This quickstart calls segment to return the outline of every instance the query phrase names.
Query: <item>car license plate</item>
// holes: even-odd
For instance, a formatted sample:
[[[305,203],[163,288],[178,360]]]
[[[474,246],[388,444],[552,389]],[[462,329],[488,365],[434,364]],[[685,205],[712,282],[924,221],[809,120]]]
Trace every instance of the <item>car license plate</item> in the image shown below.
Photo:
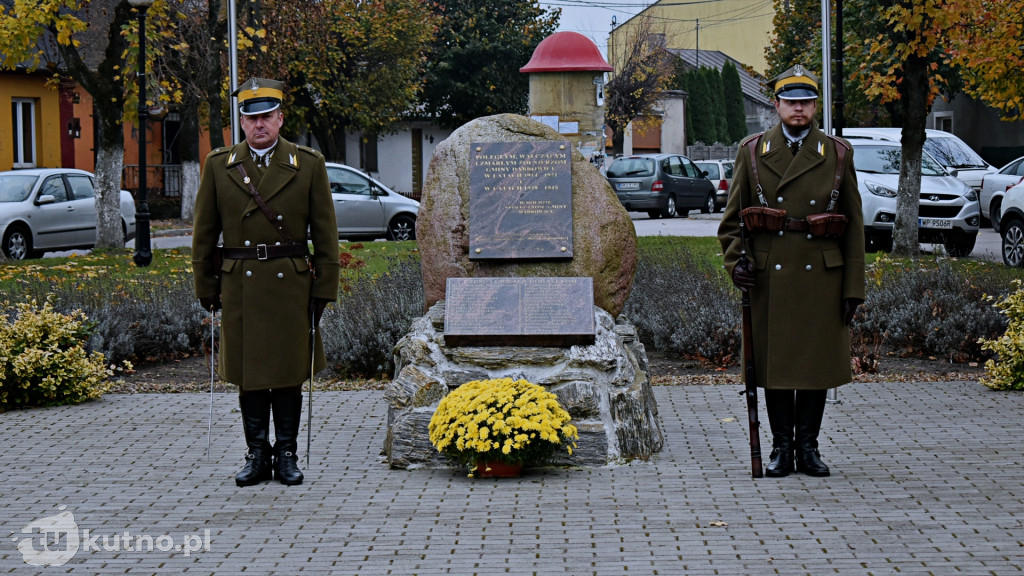
[[[617,190],[639,190],[640,186],[640,182],[634,182],[630,183],[629,182],[625,183],[621,183],[617,184]]]
[[[919,228],[940,229],[953,229],[953,223],[951,220],[943,219],[919,218]]]

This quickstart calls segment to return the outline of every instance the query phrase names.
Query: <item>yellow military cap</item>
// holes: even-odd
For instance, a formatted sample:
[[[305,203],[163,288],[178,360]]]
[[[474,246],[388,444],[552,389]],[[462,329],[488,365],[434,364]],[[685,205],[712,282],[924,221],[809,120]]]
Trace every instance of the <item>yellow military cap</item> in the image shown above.
[[[231,94],[238,97],[239,110],[242,115],[251,115],[260,114],[278,109],[282,104],[285,86],[283,82],[260,78],[251,78]]]
[[[771,87],[777,99],[796,100],[813,99],[819,96],[818,78],[798,64],[781,73],[771,81]]]

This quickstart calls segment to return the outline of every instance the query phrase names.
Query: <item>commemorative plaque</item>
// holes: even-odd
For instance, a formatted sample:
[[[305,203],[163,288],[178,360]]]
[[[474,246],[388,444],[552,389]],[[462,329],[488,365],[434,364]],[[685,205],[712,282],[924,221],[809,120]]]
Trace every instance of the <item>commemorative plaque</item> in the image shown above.
[[[472,143],[470,159],[470,179],[469,260],[534,259],[572,259],[573,253],[572,218],[571,149],[569,142],[536,141],[518,142]]]
[[[593,280],[588,277],[505,277],[501,278],[448,278],[447,283],[445,307],[444,336],[446,346],[565,346],[594,343],[595,338],[595,317],[593,307]]]

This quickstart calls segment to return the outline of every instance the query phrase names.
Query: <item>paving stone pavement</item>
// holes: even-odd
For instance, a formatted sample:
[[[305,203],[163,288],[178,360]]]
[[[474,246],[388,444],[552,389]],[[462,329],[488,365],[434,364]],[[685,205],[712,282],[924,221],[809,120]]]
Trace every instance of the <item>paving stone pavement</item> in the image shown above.
[[[389,470],[380,455],[385,433],[386,408],[380,391],[317,393],[313,454],[304,485],[288,488],[275,482],[240,489],[232,482],[244,449],[234,394],[216,394],[211,458],[206,458],[207,394],[113,395],[79,406],[0,413],[0,429],[5,447],[0,453],[0,574],[353,574],[357,575],[510,574],[622,575],[797,574],[1016,574],[1024,571],[1024,429],[1024,394],[992,392],[975,382],[857,384],[846,386],[826,412],[821,448],[834,476],[750,479],[745,405],[736,386],[655,387],[667,445],[653,459],[592,469],[532,469],[517,479],[474,479],[454,470]],[[29,566],[20,551],[47,550],[37,528],[22,534],[22,527],[60,513],[74,515],[48,547],[68,562],[57,567],[54,554],[36,557],[52,565]],[[67,560],[76,536],[80,549]],[[763,424],[762,441],[768,448],[767,424]]]

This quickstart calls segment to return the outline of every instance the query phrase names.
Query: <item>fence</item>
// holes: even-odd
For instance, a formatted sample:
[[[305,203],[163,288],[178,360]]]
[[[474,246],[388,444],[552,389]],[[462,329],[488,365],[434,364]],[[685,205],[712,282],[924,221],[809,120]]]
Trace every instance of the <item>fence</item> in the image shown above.
[[[687,151],[686,156],[690,159],[695,161],[721,159],[734,160],[738,151],[738,144],[727,145],[717,142],[710,146],[701,142],[695,144],[687,147]]]
[[[147,200],[159,198],[180,198],[182,193],[182,176],[181,165],[147,165],[146,175],[147,179]],[[137,197],[139,186],[139,168],[137,164],[123,166],[121,189],[127,190]]]

